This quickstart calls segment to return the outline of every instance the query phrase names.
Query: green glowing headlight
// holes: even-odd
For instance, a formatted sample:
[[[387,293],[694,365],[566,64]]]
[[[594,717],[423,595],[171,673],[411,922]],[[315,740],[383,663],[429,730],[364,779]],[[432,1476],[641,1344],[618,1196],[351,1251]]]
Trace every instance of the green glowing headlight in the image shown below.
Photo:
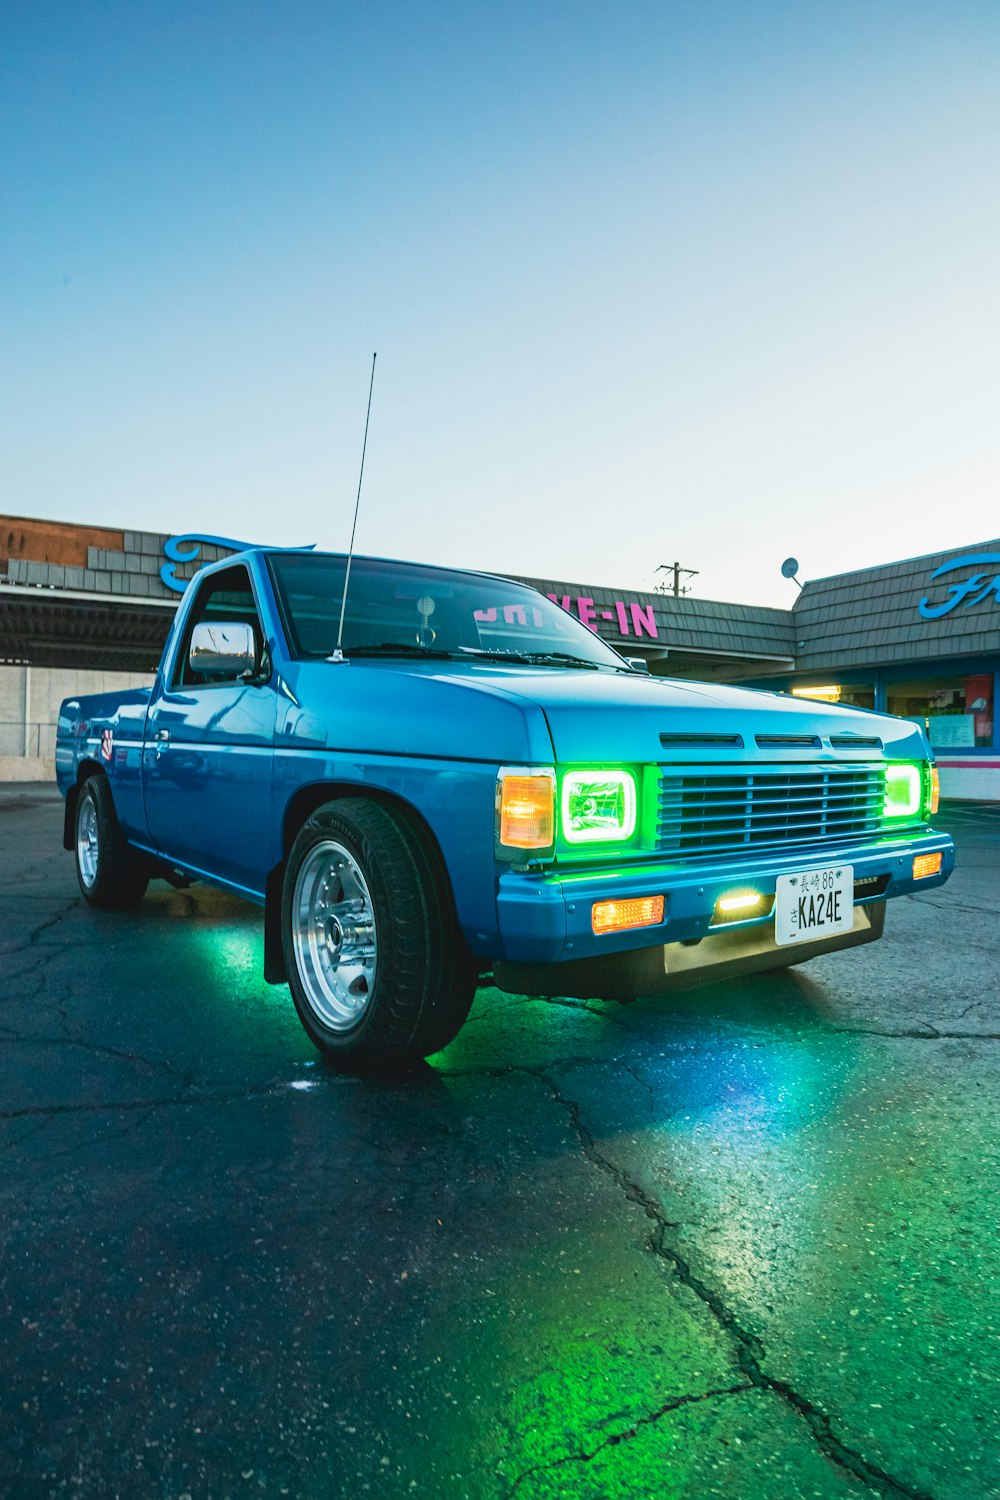
[[[915,817],[920,813],[922,802],[922,780],[920,766],[908,764],[890,764],[885,767],[885,784],[884,817]]]
[[[634,776],[626,770],[569,771],[563,774],[561,789],[561,828],[563,836],[570,843],[597,842],[619,842],[630,837],[636,828],[636,789]]]

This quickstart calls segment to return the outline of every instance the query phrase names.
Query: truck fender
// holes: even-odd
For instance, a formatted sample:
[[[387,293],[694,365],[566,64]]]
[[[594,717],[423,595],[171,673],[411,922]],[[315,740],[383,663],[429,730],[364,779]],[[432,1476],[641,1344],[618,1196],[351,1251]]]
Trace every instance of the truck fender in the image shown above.
[[[288,982],[282,939],[281,922],[282,891],[288,852],[300,827],[319,806],[344,796],[365,796],[388,808],[399,818],[405,821],[422,841],[429,857],[436,868],[448,901],[454,900],[449,873],[435,835],[417,810],[401,799],[381,791],[346,783],[317,783],[302,789],[286,808],[284,834],[285,858],[268,873],[265,884],[263,969],[265,981],[271,984],[283,984]]]

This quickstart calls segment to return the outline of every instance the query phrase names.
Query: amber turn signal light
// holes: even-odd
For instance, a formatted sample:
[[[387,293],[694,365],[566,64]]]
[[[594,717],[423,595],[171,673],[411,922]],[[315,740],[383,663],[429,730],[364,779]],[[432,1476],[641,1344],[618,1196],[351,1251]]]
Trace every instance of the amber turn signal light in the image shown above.
[[[525,849],[545,849],[552,846],[554,839],[554,776],[548,775],[514,774],[503,774],[500,783],[499,812],[499,843],[506,847]]]
[[[936,815],[939,809],[940,795],[940,774],[936,765],[932,765],[930,769],[930,798],[928,812],[930,816]]]
[[[913,862],[913,879],[917,880],[939,874],[942,868],[943,857],[941,852],[915,856]]]
[[[663,895],[640,898],[632,898],[615,901],[594,902],[592,909],[592,928],[595,935],[655,925],[663,920],[665,902]]]

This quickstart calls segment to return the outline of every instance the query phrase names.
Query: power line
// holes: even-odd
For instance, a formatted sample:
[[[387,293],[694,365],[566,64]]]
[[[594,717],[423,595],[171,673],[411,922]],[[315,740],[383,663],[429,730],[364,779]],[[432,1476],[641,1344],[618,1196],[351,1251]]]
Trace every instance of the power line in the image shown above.
[[[668,578],[656,584],[654,591],[663,594],[671,594],[675,597],[680,597],[687,594],[691,591],[689,586],[682,585],[681,580],[682,576],[690,578],[699,575],[699,571],[684,567],[677,561],[671,564],[663,564],[658,566],[654,572],[658,573],[663,572],[669,575]]]

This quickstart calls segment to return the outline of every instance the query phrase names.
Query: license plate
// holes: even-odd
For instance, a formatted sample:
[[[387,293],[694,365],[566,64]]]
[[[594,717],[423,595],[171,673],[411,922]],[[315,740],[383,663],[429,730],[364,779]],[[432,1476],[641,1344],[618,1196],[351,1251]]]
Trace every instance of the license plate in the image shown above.
[[[853,926],[853,866],[836,865],[827,868],[777,877],[775,905],[775,941],[779,946],[839,935],[851,931]]]

